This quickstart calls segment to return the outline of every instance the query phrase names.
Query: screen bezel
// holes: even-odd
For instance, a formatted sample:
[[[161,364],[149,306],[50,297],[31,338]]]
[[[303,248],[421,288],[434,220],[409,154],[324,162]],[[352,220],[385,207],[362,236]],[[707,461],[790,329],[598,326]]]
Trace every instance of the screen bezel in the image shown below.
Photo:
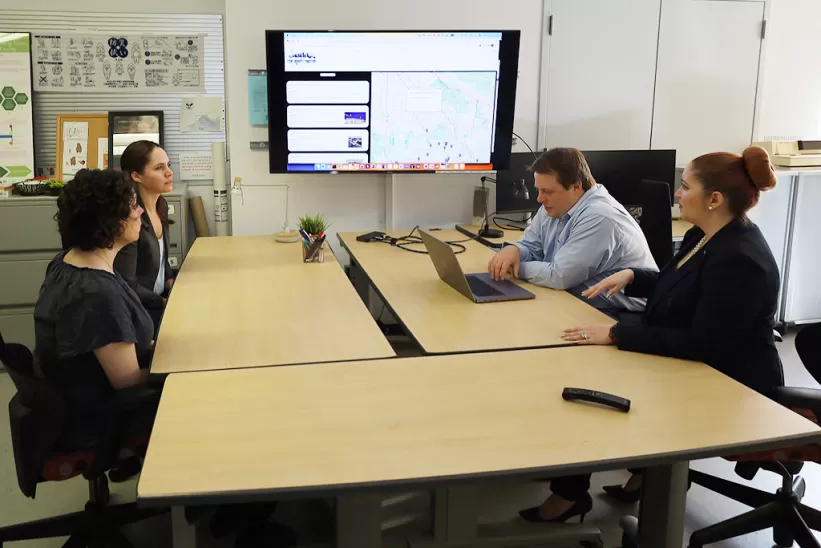
[[[440,29],[410,30],[288,30],[266,30],[266,45],[268,110],[269,170],[270,174],[287,174],[372,173],[379,174],[402,173],[442,173],[436,170],[407,170],[321,171],[287,171],[288,148],[285,134],[278,129],[286,125],[287,113],[286,89],[281,77],[285,72],[285,51],[284,36],[288,33],[374,33],[412,34],[417,33],[501,33],[499,60],[499,83],[496,103],[494,144],[490,159],[491,170],[508,169],[512,148],[521,30],[462,30]],[[448,173],[478,173],[474,170],[447,170]],[[280,109],[271,107],[280,104]],[[352,76],[358,80],[362,77]]]

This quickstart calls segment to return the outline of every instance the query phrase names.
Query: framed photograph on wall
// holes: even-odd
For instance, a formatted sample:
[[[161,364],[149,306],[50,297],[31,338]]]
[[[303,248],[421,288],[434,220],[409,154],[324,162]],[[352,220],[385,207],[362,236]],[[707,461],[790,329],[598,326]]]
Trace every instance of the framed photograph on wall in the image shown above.
[[[164,115],[163,111],[115,111],[109,113],[109,166],[119,170],[120,158],[127,146],[136,141],[145,140],[152,141],[164,147],[163,131]]]

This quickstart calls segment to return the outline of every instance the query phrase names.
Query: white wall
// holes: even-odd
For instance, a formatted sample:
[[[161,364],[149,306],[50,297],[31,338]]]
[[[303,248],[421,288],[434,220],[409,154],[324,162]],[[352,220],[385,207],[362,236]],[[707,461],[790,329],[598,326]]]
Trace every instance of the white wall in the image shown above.
[[[18,9],[40,11],[58,11],[116,13],[181,13],[220,14],[224,12],[225,0],[176,0],[172,2],[167,0],[142,0],[138,3],[126,2],[112,2],[108,0],[73,0],[69,2],[62,0],[29,0],[19,3],[3,0],[3,6],[12,9]]]
[[[773,0],[771,4],[763,72],[760,82],[761,106],[755,139],[772,140],[821,139],[821,37],[821,0]]]
[[[321,212],[330,219],[334,231],[375,229],[385,226],[386,217],[396,219],[396,228],[411,228],[416,224],[427,225],[469,221],[474,187],[479,184],[479,176],[461,175],[405,175],[395,176],[346,174],[332,175],[269,175],[267,151],[251,151],[250,141],[268,141],[267,129],[250,126],[248,120],[247,70],[266,68],[265,31],[277,29],[313,30],[318,29],[353,30],[385,29],[522,30],[514,130],[535,146],[536,139],[541,58],[542,0],[516,0],[515,6],[492,0],[419,0],[409,3],[381,0],[302,0],[283,9],[269,0],[233,0],[226,3],[226,79],[231,175],[242,177],[246,202],[255,198],[254,185],[290,184],[290,220],[292,225],[298,214]],[[269,233],[270,219],[260,218],[259,231]],[[271,204],[271,213],[283,211],[279,204]],[[243,221],[243,231],[254,230]],[[388,212],[385,201],[397,209]]]

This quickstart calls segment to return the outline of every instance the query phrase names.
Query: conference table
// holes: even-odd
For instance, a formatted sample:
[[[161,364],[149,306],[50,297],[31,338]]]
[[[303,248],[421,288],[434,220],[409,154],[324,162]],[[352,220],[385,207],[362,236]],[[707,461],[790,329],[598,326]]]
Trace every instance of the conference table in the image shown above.
[[[448,488],[455,507],[477,501],[475,486],[492,481],[520,481],[628,467],[645,467],[639,546],[643,548],[681,548],[689,460],[738,454],[805,442],[821,442],[821,431],[816,425],[703,364],[619,351],[613,347],[586,346],[352,362],[175,374],[167,379],[137,491],[140,505],[198,505],[323,496],[339,496],[337,546],[341,548],[375,548],[381,546],[380,501],[385,493],[410,488]],[[447,523],[435,523],[433,538],[410,539],[412,546],[499,546],[502,538],[482,538],[470,510],[447,515]],[[629,414],[561,399],[564,386],[585,387],[614,393],[633,400]],[[520,524],[533,535],[542,525]]]
[[[208,370],[395,357],[395,353],[331,252],[325,252],[325,263],[303,263],[301,245],[278,243],[271,237],[209,237],[197,239],[186,257],[167,304],[158,338],[151,368],[152,375]]]
[[[363,272],[368,282],[410,336],[426,354],[445,354],[535,348],[568,345],[561,337],[564,329],[575,326],[613,322],[611,318],[568,293],[540,287],[516,280],[537,296],[532,300],[476,304],[440,280],[429,256],[378,242],[365,243],[355,240],[361,233],[344,232],[338,235],[340,243],[350,256],[353,264]],[[430,233],[440,239],[460,243],[466,251],[456,256],[465,273],[485,272],[494,251],[455,230],[438,230]],[[386,231],[392,237],[406,236],[410,231]],[[424,246],[420,242],[411,248],[424,252]]]

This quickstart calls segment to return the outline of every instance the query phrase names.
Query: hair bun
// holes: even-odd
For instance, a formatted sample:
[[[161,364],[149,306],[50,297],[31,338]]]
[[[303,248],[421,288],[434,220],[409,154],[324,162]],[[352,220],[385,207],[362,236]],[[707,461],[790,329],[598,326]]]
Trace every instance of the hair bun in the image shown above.
[[[756,188],[762,191],[767,191],[775,187],[777,182],[775,174],[774,168],[770,161],[769,156],[766,150],[757,146],[750,146],[745,149],[742,155],[746,171]]]

